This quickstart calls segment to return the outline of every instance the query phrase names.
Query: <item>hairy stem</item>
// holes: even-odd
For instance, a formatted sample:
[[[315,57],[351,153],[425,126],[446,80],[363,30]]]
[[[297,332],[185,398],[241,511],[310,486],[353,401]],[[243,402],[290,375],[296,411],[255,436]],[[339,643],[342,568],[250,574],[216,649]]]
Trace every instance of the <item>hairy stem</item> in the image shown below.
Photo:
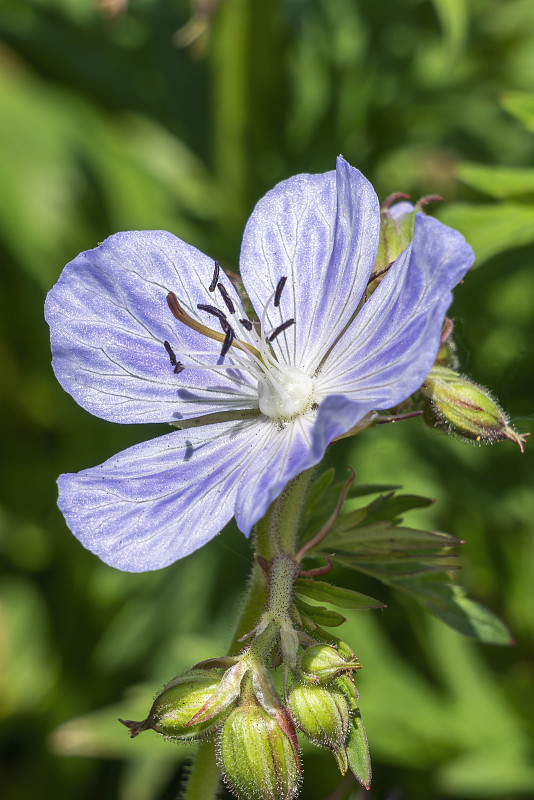
[[[279,497],[273,502],[264,518],[257,524],[255,538],[256,553],[246,597],[233,639],[228,650],[228,655],[237,655],[243,648],[242,637],[251,631],[263,616],[268,615],[272,621],[267,623],[264,631],[257,636],[248,652],[251,663],[263,664],[280,634],[279,624],[288,618],[293,595],[293,587],[297,572],[295,557],[298,531],[306,494],[313,471],[309,470],[291,480]],[[216,762],[214,741],[210,740],[201,743],[194,760],[186,790],[181,800],[215,800],[219,784],[219,770]],[[266,574],[260,563],[268,564],[268,574]]]
[[[217,795],[219,786],[220,776],[215,754],[215,743],[213,739],[209,739],[200,743],[189,776],[185,793],[181,796],[182,800],[214,800]]]

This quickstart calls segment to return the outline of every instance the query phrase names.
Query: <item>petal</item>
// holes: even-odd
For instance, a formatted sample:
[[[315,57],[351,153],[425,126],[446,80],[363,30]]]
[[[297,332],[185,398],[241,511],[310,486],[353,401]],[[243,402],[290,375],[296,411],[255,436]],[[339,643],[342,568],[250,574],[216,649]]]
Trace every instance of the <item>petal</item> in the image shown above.
[[[57,282],[48,295],[44,314],[50,326],[54,370],[61,385],[88,411],[107,420],[125,423],[171,421],[218,410],[257,407],[256,387],[246,375],[238,371],[232,372],[188,369],[176,376],[163,343],[167,339],[180,361],[217,364],[221,345],[191,330],[174,319],[166,303],[166,294],[173,290],[190,314],[211,327],[219,327],[215,319],[197,309],[197,303],[216,305],[226,311],[219,294],[207,291],[214,273],[214,261],[166,231],[120,233],[109,238],[97,248],[83,253],[66,266]],[[238,297],[228,281],[227,291],[236,303]],[[209,357],[196,358],[187,354],[208,351]]]
[[[112,566],[125,571],[139,572],[161,568],[193,552],[215,536],[233,516],[237,487],[248,464],[247,448],[254,448],[257,431],[253,424],[209,425],[197,431],[177,431],[134,446],[118,454],[99,466],[78,473],[60,475],[58,504],[69,527],[82,544]]]
[[[78,473],[60,475],[58,504],[69,527],[82,544],[110,565],[122,570],[136,572],[161,568],[196,550],[216,535],[235,514],[238,525],[247,535],[288,481],[306,467],[309,454],[309,438],[302,425],[283,427],[271,420],[261,418],[237,423],[208,425],[195,431],[177,431],[135,446],[111,458],[101,465]]]
[[[319,461],[331,439],[351,426],[355,417],[364,415],[369,409],[344,397],[329,397],[315,415],[306,415],[284,425],[264,417],[232,424],[214,424],[192,431],[177,431],[129,448],[99,466],[78,473],[60,475],[58,504],[70,529],[83,545],[111,566],[125,571],[138,572],[159,569],[193,552],[214,537],[234,515],[239,528],[247,535],[290,480]]]
[[[393,407],[419,388],[433,364],[439,347],[441,328],[445,313],[452,300],[451,290],[461,279],[474,261],[473,251],[458,232],[419,212],[415,220],[414,237],[412,243],[398,258],[378,287],[359,312],[354,322],[333,349],[317,379],[317,391],[326,394],[339,393],[364,403],[371,403],[374,410]]]
[[[278,310],[271,305],[268,312],[269,324],[273,329],[292,316],[297,323],[281,334],[273,343],[281,359],[312,374],[324,355],[348,322],[356,309],[374,263],[378,246],[380,218],[378,199],[370,183],[356,170],[340,157],[337,162],[336,171],[315,175],[298,175],[279,184],[258,202],[246,226],[241,251],[241,274],[252,302],[259,316],[281,277],[286,275],[288,279]]]

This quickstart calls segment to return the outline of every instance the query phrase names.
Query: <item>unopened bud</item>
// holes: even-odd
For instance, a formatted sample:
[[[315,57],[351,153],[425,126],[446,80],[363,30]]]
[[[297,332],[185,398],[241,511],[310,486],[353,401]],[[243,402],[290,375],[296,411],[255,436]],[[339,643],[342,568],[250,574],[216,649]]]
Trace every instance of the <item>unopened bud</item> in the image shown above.
[[[381,207],[380,220],[380,234],[378,251],[373,273],[378,273],[392,263],[410,243],[413,237],[415,214],[416,209],[414,205],[404,199],[407,195],[397,194],[387,199]]]
[[[348,703],[343,693],[335,686],[312,685],[296,683],[291,687],[288,697],[288,706],[296,726],[309,739],[317,745],[326,747],[336,752],[343,748],[348,732],[350,716]]]
[[[184,740],[193,740],[210,733],[222,722],[229,712],[228,704],[220,703],[208,719],[189,724],[198,712],[205,707],[221,684],[222,670],[191,670],[175,678],[165,686],[154,702],[147,719],[139,722],[120,720],[129,730],[132,738],[145,730],[151,729],[166,737]]]
[[[452,336],[453,328],[453,321],[449,318],[445,317],[441,332],[440,345],[435,361],[435,366],[450,367],[456,368],[458,362],[456,351],[456,346]]]
[[[230,713],[221,730],[219,739],[218,756],[224,779],[231,790],[244,800],[290,800],[296,796],[300,775],[300,767],[296,745],[281,728],[277,720],[257,703],[240,705]]]
[[[299,678],[308,683],[316,684],[319,683],[327,683],[342,674],[361,667],[357,659],[347,660],[331,645],[317,644],[306,649],[300,657],[299,668]]]
[[[443,367],[433,367],[420,390],[430,401],[430,411],[432,423],[465,439],[483,443],[502,441],[507,439],[517,444],[523,452],[524,437],[516,433],[510,425],[508,417],[496,402],[487,389],[458,374],[454,370]]]

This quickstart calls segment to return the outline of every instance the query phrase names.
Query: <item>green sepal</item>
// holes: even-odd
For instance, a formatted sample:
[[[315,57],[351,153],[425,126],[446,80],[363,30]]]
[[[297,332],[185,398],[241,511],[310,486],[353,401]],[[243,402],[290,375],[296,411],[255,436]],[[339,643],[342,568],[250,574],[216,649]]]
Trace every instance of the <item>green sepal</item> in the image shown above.
[[[302,598],[298,597],[294,600],[299,613],[307,617],[317,625],[322,625],[326,627],[338,627],[346,621],[346,618],[337,612],[330,610],[323,606],[318,606],[307,604]]]
[[[370,756],[367,738],[359,710],[353,714],[350,726],[348,736],[345,743],[349,768],[358,782],[367,789],[370,787],[372,774]]]
[[[328,602],[339,607],[355,610],[365,610],[373,608],[384,608],[385,606],[381,601],[366,595],[347,588],[335,586],[322,581],[318,581],[309,579],[299,578],[295,584],[295,590],[298,595],[302,595],[318,601]]]

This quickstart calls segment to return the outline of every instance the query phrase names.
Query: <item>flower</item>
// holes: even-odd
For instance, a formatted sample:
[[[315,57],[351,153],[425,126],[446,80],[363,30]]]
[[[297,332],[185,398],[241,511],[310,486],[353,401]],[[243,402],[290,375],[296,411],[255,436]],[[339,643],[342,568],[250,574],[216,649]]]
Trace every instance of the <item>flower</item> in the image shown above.
[[[62,386],[86,410],[106,420],[123,423],[173,423],[183,428],[127,449],[97,467],[59,476],[59,505],[71,530],[86,547],[115,568],[133,572],[159,569],[192,552],[216,535],[233,516],[246,536],[290,479],[320,461],[329,443],[353,427],[369,412],[396,406],[421,385],[432,366],[439,346],[441,325],[452,298],[451,291],[472,264],[473,252],[459,233],[420,213],[416,214],[413,238],[366,302],[362,302],[378,249],[380,218],[379,202],[370,183],[340,156],[335,172],[297,175],[275,186],[257,205],[245,228],[240,257],[241,275],[258,320],[249,318],[235,289],[211,258],[163,230],[119,233],[68,263],[46,300],[46,318],[50,325],[54,372]]]

